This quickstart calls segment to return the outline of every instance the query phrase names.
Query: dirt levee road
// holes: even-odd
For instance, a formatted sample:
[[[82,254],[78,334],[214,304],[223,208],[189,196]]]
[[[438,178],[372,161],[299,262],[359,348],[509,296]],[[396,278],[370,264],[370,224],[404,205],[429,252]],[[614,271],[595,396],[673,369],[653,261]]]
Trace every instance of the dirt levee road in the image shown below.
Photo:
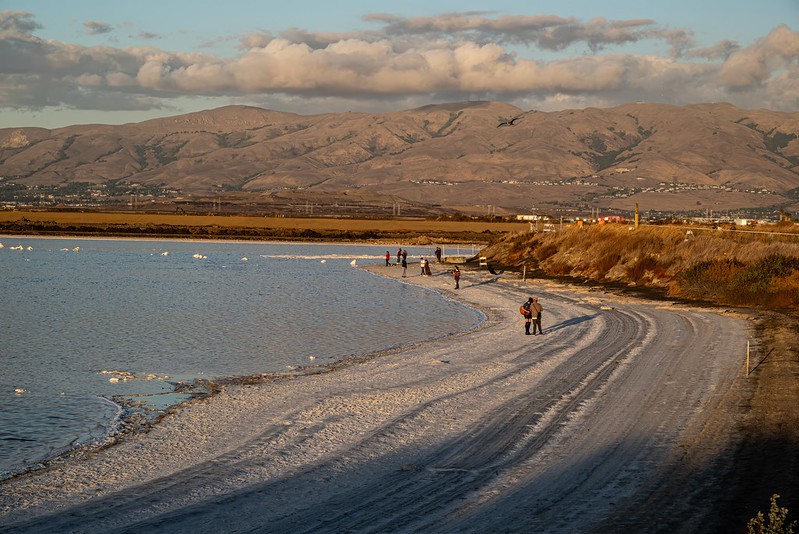
[[[0,521],[9,531],[332,532],[466,532],[707,531],[731,447],[730,409],[746,345],[748,322],[724,314],[626,300],[552,284],[534,283],[466,271],[456,293],[444,268],[434,265],[433,276],[410,278],[484,310],[489,319],[476,331],[396,350],[318,374],[251,385],[226,385],[218,396],[191,405],[166,418],[149,433],[133,435],[118,446],[0,485]],[[518,305],[534,293],[544,306],[543,336],[525,336]],[[377,267],[379,273],[397,277],[398,267]]]

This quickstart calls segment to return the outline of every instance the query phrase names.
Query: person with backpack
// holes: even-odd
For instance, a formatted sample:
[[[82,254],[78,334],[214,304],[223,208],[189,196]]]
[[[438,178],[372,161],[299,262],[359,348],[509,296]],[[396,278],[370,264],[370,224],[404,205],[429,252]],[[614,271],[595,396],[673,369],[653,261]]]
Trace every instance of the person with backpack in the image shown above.
[[[531,310],[531,307],[533,303],[533,297],[530,297],[525,303],[520,306],[520,312],[523,316],[525,320],[525,335],[531,335],[530,329],[532,321],[533,314]]]

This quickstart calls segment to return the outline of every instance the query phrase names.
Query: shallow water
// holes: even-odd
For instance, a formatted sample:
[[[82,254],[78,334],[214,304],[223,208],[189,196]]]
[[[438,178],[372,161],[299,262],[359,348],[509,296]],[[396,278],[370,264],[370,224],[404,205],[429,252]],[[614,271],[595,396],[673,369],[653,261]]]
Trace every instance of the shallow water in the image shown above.
[[[352,267],[351,263],[383,263],[386,247],[361,245],[324,245],[215,242],[3,238],[0,253],[0,450],[0,478],[80,444],[103,439],[112,431],[121,406],[109,399],[140,401],[151,407],[162,407],[186,398],[173,394],[173,383],[281,371],[298,366],[329,363],[351,355],[365,354],[472,328],[483,319],[481,314],[431,291],[385,279]],[[429,253],[429,248],[408,248],[410,259]],[[21,244],[24,250],[10,250]]]

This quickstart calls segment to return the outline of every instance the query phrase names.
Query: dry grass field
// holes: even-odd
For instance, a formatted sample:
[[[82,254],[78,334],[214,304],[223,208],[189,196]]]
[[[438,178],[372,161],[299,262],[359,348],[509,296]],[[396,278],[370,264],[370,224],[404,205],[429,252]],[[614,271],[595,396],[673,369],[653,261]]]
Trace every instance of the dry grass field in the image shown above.
[[[167,237],[247,239],[358,240],[374,240],[404,238],[444,240],[454,242],[487,242],[500,233],[526,231],[529,227],[528,223],[406,219],[295,218],[279,217],[210,216],[124,212],[105,213],[93,212],[14,211],[0,211],[0,233],[15,234],[57,235],[160,236]]]
[[[756,230],[737,230],[729,228],[692,227],[688,229],[681,227],[643,225],[634,230],[629,225],[570,226],[559,232],[511,235],[487,248],[483,254],[504,266],[532,269],[545,276],[578,278],[597,282],[658,289],[672,297],[706,301],[724,305],[757,306],[794,310],[799,304],[799,235],[793,225],[774,225]]]

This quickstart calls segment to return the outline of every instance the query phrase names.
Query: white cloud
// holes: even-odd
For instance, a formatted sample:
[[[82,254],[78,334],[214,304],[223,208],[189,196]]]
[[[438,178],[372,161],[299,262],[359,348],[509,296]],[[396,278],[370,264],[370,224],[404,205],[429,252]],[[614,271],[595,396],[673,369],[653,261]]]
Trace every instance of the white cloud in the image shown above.
[[[700,49],[694,49],[687,52],[687,57],[692,57],[705,58],[709,60],[727,60],[731,54],[740,49],[740,45],[735,41],[727,39],[722,41],[711,47]]]
[[[778,74],[784,69],[797,69],[799,65],[799,34],[782,25],[774,29],[765,37],[760,39],[752,46],[735,51],[725,62],[719,74],[719,81],[726,86],[734,90],[742,90],[759,86],[765,83],[773,76]]]
[[[31,13],[20,11],[14,11],[6,10],[0,12],[0,37],[5,38],[9,36],[23,35],[34,31],[42,27],[35,21],[34,17]]]
[[[653,101],[679,104],[725,100],[744,106],[762,106],[780,110],[796,110],[799,104],[796,81],[799,76],[799,34],[782,25],[748,47],[727,40],[709,49],[692,50],[692,33],[683,29],[662,29],[650,20],[609,21],[600,17],[587,22],[551,16],[493,18],[483,13],[467,13],[408,19],[375,13],[366,19],[384,25],[377,31],[341,34],[283,31],[277,38],[264,33],[241,38],[241,52],[227,59],[200,53],[164,51],[154,47],[129,48],[93,47],[43,40],[34,34],[40,28],[31,14],[17,11],[0,11],[0,107],[11,108],[141,109],[164,107],[170,99],[193,96],[243,98],[256,102],[281,102],[304,110],[336,106],[328,111],[347,109],[393,109],[407,105],[420,105],[445,99],[499,99],[538,109],[561,105],[614,105],[629,101]],[[541,49],[560,50],[580,42],[594,53],[546,61],[536,58],[536,49],[517,45],[528,42]],[[619,52],[627,44],[642,40],[655,40],[672,47],[668,57]],[[602,54],[603,47],[614,45],[614,54]]]
[[[83,25],[87,33],[94,35],[106,34],[112,32],[114,28],[110,24],[98,21],[85,21]]]

